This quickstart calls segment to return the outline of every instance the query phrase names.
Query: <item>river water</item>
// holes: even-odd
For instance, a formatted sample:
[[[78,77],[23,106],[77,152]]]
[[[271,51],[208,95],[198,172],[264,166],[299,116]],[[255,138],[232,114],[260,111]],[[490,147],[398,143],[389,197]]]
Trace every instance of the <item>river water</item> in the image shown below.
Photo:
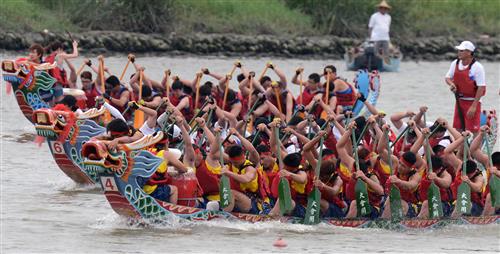
[[[170,224],[147,227],[132,225],[113,212],[99,188],[77,186],[58,169],[51,156],[46,143],[39,147],[33,143],[34,128],[22,115],[12,94],[6,95],[2,80],[0,113],[1,123],[0,134],[1,164],[0,174],[1,182],[1,253],[103,253],[116,252],[139,253],[237,253],[289,252],[294,253],[370,252],[420,253],[425,252],[500,252],[500,225],[476,226],[465,226],[451,225],[440,229],[426,230],[391,231],[387,230],[336,228],[322,224],[315,226],[289,225],[276,222],[256,224],[221,221],[198,223],[194,224],[175,220]],[[382,73],[382,92],[378,106],[389,114],[401,110],[416,110],[421,105],[429,105],[429,120],[441,115],[451,121],[454,99],[444,83],[444,76],[449,67],[449,62],[402,62],[400,73]],[[172,72],[186,78],[191,77],[202,67],[207,67],[213,72],[225,73],[230,71],[233,59],[181,57],[150,57],[138,57],[138,61],[146,67],[146,74],[156,80],[160,79],[165,68],[171,68]],[[318,72],[327,64],[337,65],[340,75],[352,80],[356,73],[344,71],[343,62],[294,59],[271,59],[291,77],[296,66],[303,66],[306,73]],[[483,101],[485,108],[500,110],[500,102],[498,94],[500,81],[500,63],[484,63],[487,77],[488,89]],[[125,64],[126,56],[106,58],[105,62],[112,72],[120,74]],[[258,73],[262,71],[266,58],[256,59],[240,59],[244,65]],[[288,243],[288,247],[279,249],[271,245],[280,236]],[[0,54],[0,59],[14,58],[12,55]],[[83,59],[74,60],[78,67]],[[293,87],[294,93],[298,94],[298,87]]]

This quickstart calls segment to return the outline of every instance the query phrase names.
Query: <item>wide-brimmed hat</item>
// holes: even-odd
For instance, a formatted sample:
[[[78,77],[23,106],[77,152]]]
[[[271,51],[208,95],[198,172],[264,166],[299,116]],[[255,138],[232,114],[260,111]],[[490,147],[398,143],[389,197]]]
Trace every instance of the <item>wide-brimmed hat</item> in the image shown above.
[[[391,9],[393,8],[384,0],[382,0],[377,6],[378,8],[382,8]]]

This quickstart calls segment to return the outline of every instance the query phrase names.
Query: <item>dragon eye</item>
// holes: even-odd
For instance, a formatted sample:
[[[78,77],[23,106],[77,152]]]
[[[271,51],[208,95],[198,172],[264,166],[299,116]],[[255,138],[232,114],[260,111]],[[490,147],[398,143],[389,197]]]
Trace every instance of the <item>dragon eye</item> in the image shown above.
[[[59,121],[65,122],[65,117],[62,115],[58,115],[57,118]]]

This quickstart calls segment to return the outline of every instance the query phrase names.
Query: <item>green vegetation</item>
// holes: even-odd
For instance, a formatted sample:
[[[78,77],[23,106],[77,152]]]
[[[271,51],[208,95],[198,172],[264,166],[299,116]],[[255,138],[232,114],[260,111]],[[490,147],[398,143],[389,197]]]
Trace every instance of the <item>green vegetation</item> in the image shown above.
[[[363,38],[367,36],[367,23],[370,16],[375,10],[378,0],[1,0],[0,17],[0,30],[39,31],[45,29],[56,31],[120,30],[147,33],[164,33],[175,32],[182,34],[197,32],[208,33],[231,33],[257,35],[262,34],[272,34],[281,36],[312,35],[333,35]],[[391,14],[393,21],[391,29],[394,37],[406,38],[427,36],[446,35],[464,36],[470,34],[487,34],[495,36],[500,29],[500,20],[498,16],[500,9],[500,0],[387,0],[393,8]]]

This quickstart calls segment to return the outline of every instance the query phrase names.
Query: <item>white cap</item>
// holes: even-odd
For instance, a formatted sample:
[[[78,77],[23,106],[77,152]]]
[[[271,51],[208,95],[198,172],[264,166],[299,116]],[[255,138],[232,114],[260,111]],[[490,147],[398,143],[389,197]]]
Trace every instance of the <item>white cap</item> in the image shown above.
[[[176,159],[179,159],[181,157],[182,153],[179,149],[171,148],[169,148],[168,151],[170,154],[174,155]]]
[[[442,146],[446,148],[451,144],[451,143],[449,139],[443,139],[437,144]]]
[[[456,49],[459,50],[467,50],[473,52],[475,49],[475,47],[473,43],[469,41],[463,41],[459,46],[455,46]]]

